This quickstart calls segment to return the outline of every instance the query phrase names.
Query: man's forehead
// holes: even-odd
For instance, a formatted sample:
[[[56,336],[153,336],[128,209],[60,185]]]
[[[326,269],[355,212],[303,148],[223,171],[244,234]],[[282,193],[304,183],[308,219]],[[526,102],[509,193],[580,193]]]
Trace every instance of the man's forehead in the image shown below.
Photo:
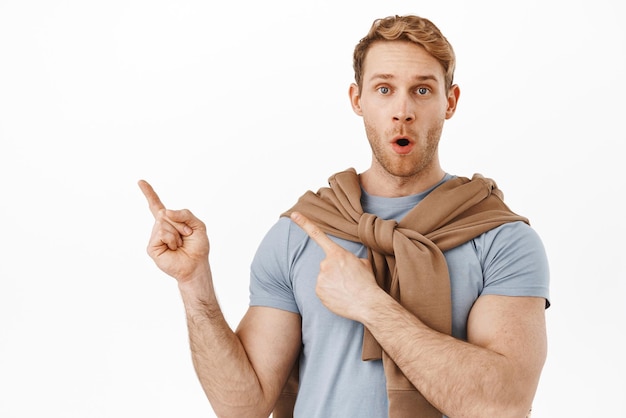
[[[390,80],[400,77],[409,77],[418,81],[424,81],[428,80],[439,81],[443,81],[445,76],[443,67],[440,62],[429,53],[420,45],[406,41],[378,41],[373,44],[368,51],[364,61],[364,78],[366,81],[374,79],[386,79]]]

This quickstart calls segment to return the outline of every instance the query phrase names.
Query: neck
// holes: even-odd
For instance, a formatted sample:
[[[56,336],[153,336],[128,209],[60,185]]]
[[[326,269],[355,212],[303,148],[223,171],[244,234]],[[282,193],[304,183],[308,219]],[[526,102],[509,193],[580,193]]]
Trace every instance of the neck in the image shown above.
[[[420,193],[430,188],[439,182],[444,177],[445,173],[440,167],[422,171],[412,176],[404,177],[396,176],[374,166],[359,175],[361,185],[367,193],[374,196],[387,197],[402,197]]]

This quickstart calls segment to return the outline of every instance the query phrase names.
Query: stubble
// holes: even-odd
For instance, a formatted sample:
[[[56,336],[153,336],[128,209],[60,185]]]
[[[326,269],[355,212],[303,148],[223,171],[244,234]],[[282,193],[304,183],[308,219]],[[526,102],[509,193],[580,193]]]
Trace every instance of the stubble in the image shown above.
[[[365,122],[365,131],[373,153],[373,157],[378,164],[385,172],[394,177],[407,180],[417,178],[431,167],[437,155],[439,141],[442,133],[443,123],[438,124],[430,128],[425,135],[425,139],[412,132],[411,134],[417,141],[414,148],[410,154],[404,155],[397,154],[391,150],[386,138],[390,138],[398,134],[397,132],[387,134],[382,139],[377,130],[370,123]]]

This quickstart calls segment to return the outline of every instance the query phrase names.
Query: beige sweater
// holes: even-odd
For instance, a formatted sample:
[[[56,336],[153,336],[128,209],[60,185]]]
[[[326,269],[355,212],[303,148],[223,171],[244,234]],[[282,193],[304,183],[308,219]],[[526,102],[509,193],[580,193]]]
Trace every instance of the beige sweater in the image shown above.
[[[451,304],[450,283],[446,262],[442,252],[464,243],[489,230],[508,222],[521,221],[528,223],[527,219],[512,212],[505,204],[495,182],[476,173],[471,179],[458,177],[445,182],[430,193],[398,223],[393,220],[384,220],[363,211],[360,204],[361,190],[358,176],[353,168],[330,176],[329,187],[320,189],[317,193],[307,192],[299,200],[283,217],[294,211],[301,212],[328,234],[348,240],[363,243],[368,249],[368,255],[378,284],[408,310],[428,326],[442,333],[451,334]],[[442,414],[431,405],[408,380],[382,349],[369,332],[365,330],[362,356],[363,360],[382,359],[386,377],[390,418],[441,418]],[[274,418],[292,417],[298,386],[298,370],[297,364],[273,412]]]

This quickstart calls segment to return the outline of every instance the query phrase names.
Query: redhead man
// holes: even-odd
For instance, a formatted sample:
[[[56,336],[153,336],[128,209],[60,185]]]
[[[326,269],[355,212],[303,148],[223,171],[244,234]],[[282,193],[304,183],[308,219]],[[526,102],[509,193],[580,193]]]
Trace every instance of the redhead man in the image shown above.
[[[371,166],[361,174],[350,168],[330,176],[329,186],[306,194],[274,224],[260,245],[251,267],[250,306],[235,332],[225,322],[214,291],[208,256],[210,247],[204,224],[188,210],[167,210],[148,182],[139,181],[156,221],[147,251],[161,269],[177,280],[186,310],[193,362],[201,384],[217,416],[224,417],[323,417],[528,417],[547,353],[545,310],[549,303],[549,275],[547,259],[541,240],[525,218],[510,211],[494,181],[476,174],[470,178],[448,174],[440,165],[438,147],[445,121],[454,115],[461,91],[453,82],[455,56],[451,45],[431,21],[417,16],[395,16],[376,20],[354,51],[355,82],[348,90],[352,108],[363,120],[372,155]]]

